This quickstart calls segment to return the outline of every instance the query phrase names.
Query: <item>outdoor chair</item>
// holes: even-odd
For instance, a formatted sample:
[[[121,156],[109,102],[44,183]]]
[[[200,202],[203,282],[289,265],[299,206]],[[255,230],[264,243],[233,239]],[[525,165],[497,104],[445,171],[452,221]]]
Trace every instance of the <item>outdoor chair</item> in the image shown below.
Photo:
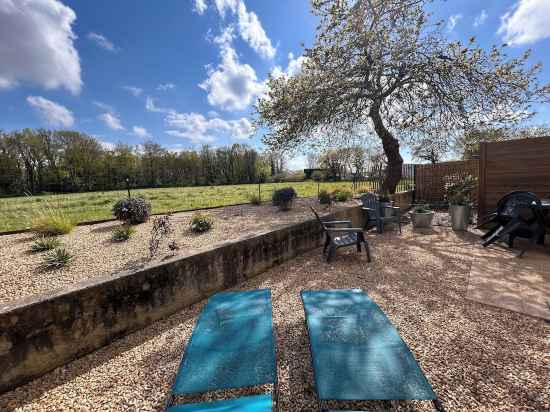
[[[383,233],[385,223],[397,223],[399,227],[399,231],[401,234],[401,212],[399,207],[387,206],[382,206],[376,194],[372,193],[366,193],[360,197],[362,204],[362,210],[367,212],[368,216],[366,224],[367,229],[373,226],[377,228],[378,233]],[[386,216],[386,210],[391,209],[391,216]]]
[[[362,228],[352,228],[352,222],[348,220],[338,221],[322,221],[315,209],[312,206],[311,208],[316,218],[322,227],[325,235],[323,254],[327,253],[327,262],[330,262],[334,258],[337,248],[356,245],[359,254],[361,251],[361,244],[364,244],[365,251],[367,256],[367,262],[371,261],[370,251],[368,243],[365,238]],[[334,226],[346,226],[344,227],[336,227]]]
[[[200,314],[178,369],[167,406],[167,412],[231,412],[235,411],[272,412],[277,404],[277,383],[276,354],[273,330],[271,293],[269,288],[249,291],[223,292],[212,295]],[[273,392],[207,402],[197,402],[196,399],[214,392],[244,388],[252,393],[263,385],[273,385]]]
[[[438,411],[443,411],[443,407],[408,347],[379,306],[360,289],[337,289],[333,290],[307,290],[300,292],[304,308],[314,375],[314,380],[320,411],[343,409],[338,407],[337,402],[348,401],[381,401],[387,409],[391,408],[391,401],[420,400],[430,401]]]
[[[520,252],[517,257],[521,257],[526,252],[528,245],[533,245],[538,242],[544,244],[545,224],[541,201],[536,195],[530,192],[518,191],[506,194],[497,204],[497,209],[492,213],[488,215],[478,227],[484,226],[491,223],[495,226],[482,236],[484,240],[483,245],[485,247],[508,236],[508,247],[513,248],[514,239],[518,237],[527,238],[530,242]]]

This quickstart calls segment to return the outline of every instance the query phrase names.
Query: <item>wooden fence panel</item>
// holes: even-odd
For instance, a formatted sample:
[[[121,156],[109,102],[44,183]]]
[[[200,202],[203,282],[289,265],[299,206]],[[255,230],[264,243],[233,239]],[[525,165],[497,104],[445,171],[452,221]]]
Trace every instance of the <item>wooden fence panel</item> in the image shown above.
[[[479,195],[479,217],[483,216],[490,210],[496,207],[498,200],[508,192],[516,190],[522,190],[534,192],[540,197],[546,198],[550,197],[550,137],[541,137],[500,142],[482,143],[480,147],[480,170]]]
[[[415,201],[420,202],[439,203],[445,201],[445,184],[448,179],[453,178],[455,179],[470,175],[477,178],[479,174],[479,160],[468,160],[466,161],[454,161],[435,164],[422,164],[416,165],[415,174]]]

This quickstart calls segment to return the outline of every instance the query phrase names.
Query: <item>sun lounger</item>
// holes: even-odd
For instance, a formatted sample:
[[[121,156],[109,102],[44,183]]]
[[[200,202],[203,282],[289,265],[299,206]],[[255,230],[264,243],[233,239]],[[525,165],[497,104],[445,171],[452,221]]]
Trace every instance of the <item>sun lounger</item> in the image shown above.
[[[325,406],[327,401],[357,401],[424,400],[433,401],[436,409],[443,410],[433,390],[410,351],[394,327],[379,307],[360,289],[335,290],[302,291],[301,295],[305,311],[314,371],[316,390],[321,410],[328,410]]]
[[[272,410],[272,404],[276,402],[276,387],[277,381],[275,347],[272,328],[271,290],[264,289],[251,291],[218,293],[210,298],[198,319],[177,373],[170,398],[168,412],[213,411],[230,411],[263,412]],[[211,392],[224,391],[242,388],[255,388],[273,384],[273,394],[262,394],[210,402],[192,402],[175,405],[176,400],[188,397],[194,397]]]

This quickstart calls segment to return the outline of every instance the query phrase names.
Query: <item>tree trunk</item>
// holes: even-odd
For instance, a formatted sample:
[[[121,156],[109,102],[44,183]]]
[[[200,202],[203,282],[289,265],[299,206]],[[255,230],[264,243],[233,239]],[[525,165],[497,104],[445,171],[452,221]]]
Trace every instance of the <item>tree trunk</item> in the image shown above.
[[[403,159],[400,154],[398,141],[386,128],[380,115],[380,110],[379,106],[373,106],[370,111],[369,115],[373,122],[374,128],[382,143],[385,154],[388,162],[387,173],[384,179],[382,190],[390,193],[391,194],[395,193],[398,184],[402,176],[402,171]]]

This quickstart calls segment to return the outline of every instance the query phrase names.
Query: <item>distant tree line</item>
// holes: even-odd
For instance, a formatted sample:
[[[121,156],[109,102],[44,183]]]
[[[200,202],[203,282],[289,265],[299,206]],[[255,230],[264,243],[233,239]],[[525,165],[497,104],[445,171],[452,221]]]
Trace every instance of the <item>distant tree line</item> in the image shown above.
[[[170,151],[156,143],[149,141],[138,147],[120,143],[113,148],[106,148],[95,138],[76,131],[60,131],[40,129],[26,129],[9,133],[0,133],[0,194],[5,195],[29,193],[35,194],[46,192],[74,192],[125,189],[127,178],[133,187],[157,187],[254,183],[278,176],[283,172],[284,164],[283,157],[273,152],[261,153],[246,145],[236,144],[227,147],[215,148],[204,146],[199,150]]]

